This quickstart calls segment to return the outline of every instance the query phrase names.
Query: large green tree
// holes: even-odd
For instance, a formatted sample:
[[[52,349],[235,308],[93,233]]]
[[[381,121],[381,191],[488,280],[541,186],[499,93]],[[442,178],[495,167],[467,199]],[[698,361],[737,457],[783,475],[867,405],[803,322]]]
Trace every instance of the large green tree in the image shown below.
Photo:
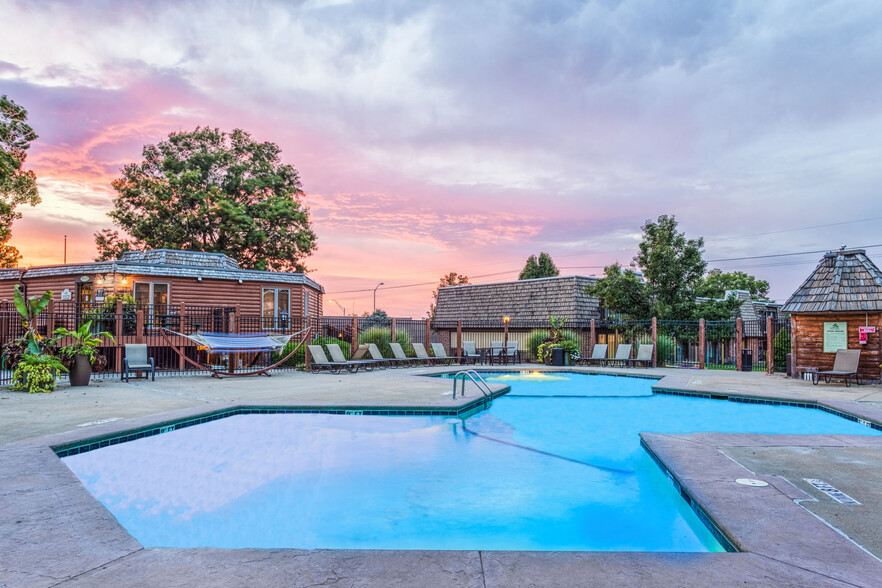
[[[646,280],[654,315],[662,319],[691,319],[695,304],[695,290],[702,278],[706,268],[706,263],[702,258],[703,238],[687,239],[684,233],[678,232],[678,225],[674,216],[662,215],[655,221],[647,220],[642,227],[643,239],[639,246],[639,252],[634,261],[641,270]]]
[[[748,291],[754,301],[769,302],[768,294],[770,286],[768,282],[740,271],[730,272],[724,272],[719,269],[713,269],[697,284],[695,292],[697,296],[711,298],[721,299],[725,297],[727,291],[740,290]]]
[[[458,274],[455,272],[449,272],[449,273],[441,277],[438,285],[432,294],[433,299],[430,305],[429,311],[427,313],[428,317],[434,321],[438,295],[439,288],[469,284],[469,279],[467,276]]]
[[[648,287],[632,270],[623,269],[620,264],[616,263],[604,268],[605,276],[587,288],[587,293],[603,301],[604,307],[609,312],[620,315],[626,319],[633,320],[642,320],[650,318],[652,312]]]
[[[537,259],[535,255],[531,255],[527,260],[525,265],[520,274],[518,279],[523,280],[558,276],[560,273],[549,254],[542,251]]]
[[[30,144],[39,137],[27,123],[27,111],[3,94],[0,98],[0,267],[15,267],[21,258],[18,250],[9,244],[13,222],[22,216],[16,209],[19,205],[26,204],[35,206],[40,200],[34,172],[22,169]]]
[[[280,149],[275,143],[254,141],[247,132],[237,129],[229,133],[214,129],[197,127],[193,132],[172,132],[166,140],[143,148],[143,162],[126,165],[113,185],[117,193],[110,216],[131,238],[122,237],[118,231],[107,229],[95,234],[100,260],[116,258],[123,251],[131,249],[166,248],[224,253],[236,259],[243,268],[279,271],[304,271],[303,259],[314,251],[316,236],[311,227],[298,173],[293,167],[280,161]]]

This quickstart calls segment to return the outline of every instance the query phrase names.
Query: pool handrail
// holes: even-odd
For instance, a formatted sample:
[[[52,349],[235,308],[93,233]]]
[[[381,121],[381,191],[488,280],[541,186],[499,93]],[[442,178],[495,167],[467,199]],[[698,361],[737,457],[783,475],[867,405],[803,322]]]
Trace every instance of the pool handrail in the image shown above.
[[[474,370],[461,370],[454,375],[453,382],[453,399],[456,399],[456,383],[460,376],[462,376],[462,383],[460,395],[464,398],[465,388],[465,378],[468,377],[476,386],[483,395],[485,399],[485,406],[490,399],[492,399],[493,391],[479,373]]]

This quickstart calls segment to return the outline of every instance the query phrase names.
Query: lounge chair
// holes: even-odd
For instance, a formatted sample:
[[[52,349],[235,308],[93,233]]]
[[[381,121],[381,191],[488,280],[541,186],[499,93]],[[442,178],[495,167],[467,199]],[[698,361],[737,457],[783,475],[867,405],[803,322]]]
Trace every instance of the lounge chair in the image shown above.
[[[623,366],[627,365],[630,359],[632,344],[624,344],[617,347],[614,358],[605,360],[601,363],[604,365],[609,365],[615,363],[617,363]]]
[[[308,345],[307,347],[311,357],[310,368],[312,372],[318,372],[322,369],[326,369],[331,373],[337,373],[341,368],[346,367],[344,362],[335,362],[328,360],[323,348],[321,345]]]
[[[416,358],[412,358],[408,357],[399,343],[390,343],[390,348],[392,351],[395,359],[402,364],[412,364],[418,361]]]
[[[331,355],[332,363],[341,364],[351,373],[356,373],[358,369],[363,367],[367,371],[371,371],[376,364],[374,360],[361,359],[368,353],[367,345],[363,351],[359,348],[349,360],[346,359],[338,343],[330,343],[325,345]]]
[[[825,383],[829,383],[832,378],[839,377],[843,379],[847,388],[850,384],[850,380],[854,378],[860,386],[860,378],[858,374],[858,369],[861,351],[860,349],[839,349],[836,353],[834,361],[833,369],[828,371],[820,371],[813,374],[813,384],[817,384],[821,376],[824,376]]]
[[[464,364],[483,362],[481,354],[477,351],[476,346],[474,341],[461,341],[462,348],[463,360]]]
[[[422,343],[414,342],[416,343],[412,343],[413,348],[416,355],[416,358],[427,365],[437,364],[440,360],[439,358],[430,356]]]
[[[121,379],[128,383],[131,372],[137,372],[141,371],[145,372],[143,377],[146,379],[149,371],[152,381],[155,381],[155,362],[153,357],[147,357],[147,344],[125,344],[125,356],[123,362],[123,369],[121,375]]]
[[[638,349],[638,352],[636,358],[629,360],[628,364],[633,367],[637,364],[642,364],[647,368],[651,366],[654,346],[653,344],[641,344]]]
[[[458,360],[462,361],[462,358],[460,357],[449,356],[444,348],[443,343],[432,343],[431,346],[435,357],[442,361],[446,361],[448,364]]]
[[[579,362],[590,365],[593,362],[598,362],[600,363],[605,361],[607,356],[608,344],[595,344],[591,357],[583,357],[576,361],[577,365]]]

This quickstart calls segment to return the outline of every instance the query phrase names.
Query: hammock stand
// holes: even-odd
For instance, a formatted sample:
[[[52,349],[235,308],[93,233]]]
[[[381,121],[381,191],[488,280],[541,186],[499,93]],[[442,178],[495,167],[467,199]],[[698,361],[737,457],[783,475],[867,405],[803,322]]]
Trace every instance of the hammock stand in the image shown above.
[[[220,334],[208,334],[198,331],[192,335],[186,335],[161,327],[160,332],[168,345],[184,360],[199,369],[209,371],[211,376],[220,379],[224,377],[260,375],[270,376],[269,370],[276,368],[294,355],[306,341],[311,327],[292,334],[283,342],[277,340],[285,337],[278,337],[272,338],[266,334],[248,335]],[[209,365],[203,365],[191,359],[171,341],[169,333],[187,338],[195,342],[198,346],[205,347],[215,353],[245,353],[284,348],[288,341],[298,335],[302,334],[300,341],[290,353],[272,365],[256,370],[245,372],[236,372],[229,368],[225,372]],[[239,345],[229,346],[217,345],[223,338],[227,338],[240,344]],[[242,344],[250,338],[262,344],[258,347],[248,347]],[[218,346],[213,347],[208,343],[213,342]]]

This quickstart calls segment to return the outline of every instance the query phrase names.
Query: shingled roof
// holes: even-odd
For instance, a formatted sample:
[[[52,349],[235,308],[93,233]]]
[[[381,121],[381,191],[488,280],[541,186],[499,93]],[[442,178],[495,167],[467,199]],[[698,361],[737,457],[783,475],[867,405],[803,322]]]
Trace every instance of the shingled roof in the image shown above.
[[[867,256],[864,249],[834,251],[826,253],[814,271],[783,306],[782,313],[814,313],[882,311],[882,272]]]
[[[568,318],[568,325],[584,324],[595,318],[600,318],[599,300],[585,293],[585,287],[595,282],[596,278],[580,276],[559,277],[484,284],[453,286],[439,289],[435,315],[435,325],[442,327],[454,325],[460,318],[464,322],[500,322],[503,316],[510,316],[512,323],[537,322],[546,322],[551,315]]]

